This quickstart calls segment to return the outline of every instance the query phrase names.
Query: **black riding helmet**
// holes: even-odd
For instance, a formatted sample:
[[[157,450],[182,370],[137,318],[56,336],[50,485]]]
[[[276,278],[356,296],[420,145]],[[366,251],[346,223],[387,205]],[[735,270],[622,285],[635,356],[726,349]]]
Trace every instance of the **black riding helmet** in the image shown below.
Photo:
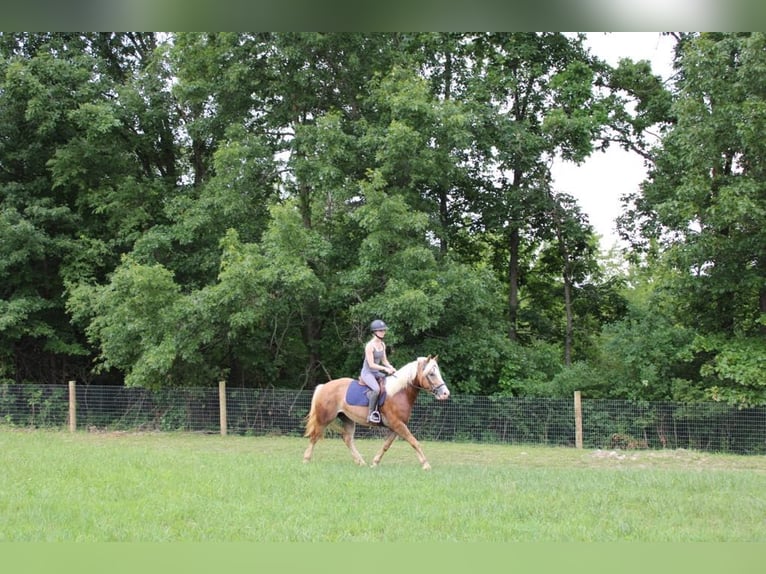
[[[382,320],[376,319],[370,324],[370,328],[371,332],[383,330],[383,331],[387,330],[387,326]]]

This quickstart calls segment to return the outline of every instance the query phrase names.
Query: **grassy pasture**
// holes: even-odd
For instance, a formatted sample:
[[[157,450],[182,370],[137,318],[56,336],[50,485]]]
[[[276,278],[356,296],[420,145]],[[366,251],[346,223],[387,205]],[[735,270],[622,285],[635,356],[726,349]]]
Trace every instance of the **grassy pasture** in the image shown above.
[[[318,542],[356,541],[361,542],[617,542],[766,542],[766,457],[719,455],[689,451],[602,451],[464,443],[424,442],[423,447],[434,469],[424,473],[409,445],[397,440],[377,468],[355,466],[341,439],[331,436],[317,444],[311,464],[301,462],[306,440],[294,437],[252,437],[165,433],[98,433],[0,429],[0,541],[63,542]],[[359,450],[369,462],[380,445],[380,439],[358,440]]]

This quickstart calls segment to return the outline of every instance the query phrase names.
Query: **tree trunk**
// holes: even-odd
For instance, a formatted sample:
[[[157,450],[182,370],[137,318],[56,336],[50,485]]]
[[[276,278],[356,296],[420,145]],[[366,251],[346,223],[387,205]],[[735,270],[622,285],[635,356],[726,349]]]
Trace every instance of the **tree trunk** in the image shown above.
[[[509,244],[509,267],[508,271],[509,287],[508,303],[509,319],[509,340],[516,341],[518,337],[517,329],[519,301],[518,294],[519,268],[519,256],[520,236],[519,229],[516,227],[510,231]]]
[[[449,227],[448,206],[448,195],[446,189],[440,187],[439,192],[439,210],[441,227],[439,235],[440,235],[439,240],[440,253],[445,256],[448,251],[449,246],[448,244],[447,231]]]
[[[759,293],[759,309],[761,314],[766,314],[766,287],[762,287]],[[762,334],[766,334],[766,325],[762,324],[759,329]],[[766,267],[766,258],[762,259],[762,263],[761,268]]]
[[[572,284],[572,275],[570,257],[562,230],[561,222],[558,216],[557,206],[554,206],[553,215],[560,255],[562,260],[562,272],[564,287],[564,296],[566,323],[565,328],[565,364],[568,368],[571,364],[573,333],[573,318],[571,298]]]
[[[564,297],[566,317],[565,346],[565,366],[571,366],[573,334],[573,318],[571,302],[571,281],[570,274],[568,271],[568,262],[565,261],[564,284]]]

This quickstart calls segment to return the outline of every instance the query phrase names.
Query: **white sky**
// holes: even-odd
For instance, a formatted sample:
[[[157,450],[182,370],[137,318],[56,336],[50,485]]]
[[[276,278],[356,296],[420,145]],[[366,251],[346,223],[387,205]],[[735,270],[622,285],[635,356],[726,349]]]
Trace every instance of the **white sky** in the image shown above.
[[[583,212],[587,214],[595,232],[601,236],[602,249],[607,250],[619,243],[616,231],[616,219],[621,210],[620,198],[625,194],[636,190],[646,174],[642,157],[612,145],[607,152],[597,152],[579,166],[569,163],[556,163],[553,167],[554,190],[573,195],[578,201]],[[629,58],[635,61],[648,59],[652,64],[653,72],[666,79],[672,74],[672,51],[674,40],[657,32],[619,32],[611,33],[598,32],[589,34],[586,43],[593,54],[613,65],[617,65],[619,58]]]

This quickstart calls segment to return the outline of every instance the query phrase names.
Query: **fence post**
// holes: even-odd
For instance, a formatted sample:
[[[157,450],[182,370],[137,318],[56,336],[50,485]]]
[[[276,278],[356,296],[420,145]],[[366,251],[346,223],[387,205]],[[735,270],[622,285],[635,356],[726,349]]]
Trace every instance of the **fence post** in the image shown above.
[[[583,448],[583,437],[582,416],[581,395],[581,391],[574,391],[574,396],[575,429],[575,436],[576,448],[581,449]]]
[[[226,384],[224,380],[220,380],[219,383],[219,398],[220,420],[220,431],[222,436],[227,435],[227,414],[226,391]]]
[[[76,382],[73,380],[68,382],[69,390],[69,419],[68,417],[69,431],[71,432],[75,432],[77,423],[76,418]]]

